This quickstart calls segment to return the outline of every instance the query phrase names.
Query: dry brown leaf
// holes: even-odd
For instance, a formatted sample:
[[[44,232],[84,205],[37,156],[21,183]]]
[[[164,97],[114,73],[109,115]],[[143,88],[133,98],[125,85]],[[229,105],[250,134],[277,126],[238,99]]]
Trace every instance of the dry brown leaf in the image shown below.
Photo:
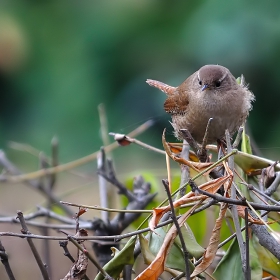
[[[215,194],[223,184],[225,184],[228,180],[232,178],[232,176],[231,175],[227,175],[210,181],[205,183],[198,187],[202,190],[206,191],[210,193]]]
[[[173,225],[170,229],[166,235],[163,243],[156,257],[150,265],[141,273],[134,279],[137,280],[157,280],[164,270],[165,265],[165,261],[167,257],[169,249],[173,243],[173,242],[177,235],[177,230],[175,225]],[[186,220],[197,207],[201,204],[202,200],[201,200],[178,219],[178,223],[180,227],[183,225]]]
[[[155,208],[153,210],[153,215],[150,221],[149,222],[149,227],[153,232],[156,227],[162,216],[171,209],[169,204],[167,206]],[[176,208],[184,204],[191,203],[200,200],[204,200],[209,197],[202,195],[198,196],[194,196],[192,192],[190,192],[183,197],[177,200],[173,203],[173,207]],[[189,196],[191,195],[192,197]]]
[[[80,207],[79,210],[78,214],[77,212],[76,215],[74,218],[77,219],[78,218],[88,211],[88,209],[83,207]]]
[[[167,144],[170,148],[171,152],[175,154],[178,154],[182,152],[182,146],[184,146],[180,143],[173,143],[167,142]],[[199,162],[199,158],[197,156],[193,151],[189,151],[189,155],[190,161],[195,162]]]
[[[181,153],[182,149],[182,144],[180,143],[181,144],[167,142],[165,143],[168,145],[171,152],[177,154]]]
[[[112,132],[112,135],[114,135],[114,140],[117,141],[120,146],[126,146],[131,144],[131,139],[124,134],[117,134],[119,133],[114,134]]]
[[[183,164],[189,167],[198,172],[202,171],[207,168],[213,164],[212,162],[203,163],[186,160],[173,154],[170,146],[167,141],[166,143],[165,136],[165,130],[163,131],[162,140],[163,146],[165,150],[165,151],[170,158],[176,162],[180,163],[178,164]]]
[[[232,177],[229,175],[227,176],[221,177],[202,184],[199,188],[210,193],[215,194],[223,184],[224,184]],[[209,197],[202,195],[196,196],[194,192],[191,191],[179,199],[173,202],[173,208],[177,208],[182,205],[185,204],[200,200],[204,200]],[[154,230],[162,216],[167,212],[170,210],[170,205],[168,205],[164,207],[154,208],[153,211],[153,215],[149,223],[149,227],[153,232]]]
[[[61,280],[82,280],[86,274],[88,263],[88,258],[84,252],[84,251],[79,250],[78,255],[78,259],[74,262],[66,276]],[[75,234],[75,237],[89,236],[86,230],[85,229],[81,229]],[[86,250],[86,248],[84,244],[84,241],[80,240],[80,243],[84,250]]]
[[[194,277],[203,272],[210,266],[214,259],[217,251],[220,239],[220,231],[222,223],[222,221],[226,212],[228,206],[226,203],[222,203],[221,206],[218,218],[217,218],[214,229],[212,230],[212,234],[209,243],[203,256],[203,260],[202,261],[195,269],[191,275],[191,277]]]
[[[248,221],[254,224],[263,225],[264,225],[264,222],[262,220],[254,218],[248,211]],[[245,221],[245,210],[246,206],[237,205],[237,208],[238,216],[244,219]],[[268,224],[274,223],[272,222],[265,222]]]
[[[271,185],[274,180],[276,176],[275,166],[280,162],[278,161],[276,161],[276,162],[268,167],[263,169],[262,171],[261,178],[264,187],[267,188]]]
[[[84,275],[85,276],[88,264],[88,259],[86,255],[80,249],[79,251],[78,260],[74,263],[67,274],[63,279],[64,280],[80,280],[84,279]]]

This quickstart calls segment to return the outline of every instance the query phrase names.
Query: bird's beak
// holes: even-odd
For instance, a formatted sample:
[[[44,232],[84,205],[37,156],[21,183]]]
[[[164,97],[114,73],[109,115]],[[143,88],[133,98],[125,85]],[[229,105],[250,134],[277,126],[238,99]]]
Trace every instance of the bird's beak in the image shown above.
[[[203,91],[207,89],[208,87],[209,89],[209,85],[208,84],[204,84],[202,88],[201,87],[201,91]]]

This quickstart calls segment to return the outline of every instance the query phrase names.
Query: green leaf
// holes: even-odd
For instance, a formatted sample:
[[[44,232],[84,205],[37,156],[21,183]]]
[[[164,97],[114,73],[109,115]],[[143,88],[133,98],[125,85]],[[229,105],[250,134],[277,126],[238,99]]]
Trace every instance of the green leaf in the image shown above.
[[[129,265],[127,264],[133,265],[134,263],[134,249],[136,240],[136,236],[135,236],[131,238],[130,239],[121,251],[119,251],[115,249],[115,254],[113,258],[104,266],[104,270],[112,277],[115,279],[119,278],[119,276],[123,269],[125,265]],[[103,275],[99,272],[95,279],[96,280],[101,280],[105,279]]]
[[[248,154],[252,154],[252,150],[250,142],[250,138],[249,137],[246,133],[245,130],[245,126],[242,134],[242,136],[241,151]]]
[[[187,223],[185,222],[184,226],[181,227],[181,231],[188,251],[191,255],[197,259],[201,257],[205,251],[205,249],[197,243],[197,241],[191,229]],[[175,239],[175,244],[179,247],[181,247],[181,242],[179,238],[179,236],[178,235]]]
[[[197,242],[201,244],[201,243],[205,242],[205,231],[206,233],[209,229],[207,223],[208,225],[207,216],[207,209],[206,211],[202,211],[196,214],[189,217],[187,221],[188,223],[188,225],[191,229],[194,235]],[[182,208],[181,210],[180,208],[180,213],[184,213]],[[212,229],[212,224],[211,227]]]
[[[235,238],[214,272],[213,275],[217,280],[224,279],[230,280],[241,279],[245,279],[242,270],[242,266],[239,247],[236,238]],[[256,253],[252,245],[249,245],[250,251],[250,256],[251,278],[253,280],[262,280],[262,269],[260,264]]]
[[[149,241],[148,240],[149,238],[150,239],[150,232],[145,238],[142,234],[138,236],[140,237],[139,238],[141,249],[145,264],[150,265],[155,258],[156,256],[155,254],[151,252],[149,245]],[[181,266],[179,270],[176,270],[172,269],[165,264],[165,270],[169,272],[173,277],[179,276],[180,275],[182,271]],[[189,262],[192,272],[194,268],[191,262]]]
[[[141,248],[141,252],[143,256],[145,264],[149,265],[155,258],[155,254],[152,253],[149,246],[149,242],[148,239],[141,234],[140,233],[139,238]],[[150,233],[146,235],[149,239]]]
[[[241,152],[239,152],[235,155],[234,159],[236,164],[243,170],[247,173],[254,170],[258,169],[262,169],[267,167],[272,164],[276,162],[265,158],[264,158],[256,156]],[[275,170],[279,171],[280,169],[280,165],[278,164],[275,166]]]
[[[184,258],[181,248],[177,244],[173,243],[168,254],[167,260],[165,265],[170,268],[176,269],[182,271],[186,270],[185,269],[185,265]],[[165,237],[166,236],[165,227],[163,227],[155,230],[155,232],[150,235],[149,243],[149,247],[151,252],[154,256],[156,256],[162,245]]]
[[[278,278],[280,278],[280,269],[279,260],[266,249],[262,246],[260,244],[257,237],[254,235],[253,234],[252,243],[254,248],[257,254],[258,254],[259,260],[262,266],[263,270],[267,271],[268,272]]]

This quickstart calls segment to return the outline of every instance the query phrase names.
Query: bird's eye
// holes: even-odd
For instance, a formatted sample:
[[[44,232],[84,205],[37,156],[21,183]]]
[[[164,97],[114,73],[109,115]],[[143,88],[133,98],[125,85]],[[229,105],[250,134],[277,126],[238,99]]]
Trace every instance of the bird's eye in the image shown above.
[[[220,81],[216,81],[215,84],[216,87],[220,87],[221,83]]]
[[[199,81],[199,85],[202,85],[202,81],[200,79]]]

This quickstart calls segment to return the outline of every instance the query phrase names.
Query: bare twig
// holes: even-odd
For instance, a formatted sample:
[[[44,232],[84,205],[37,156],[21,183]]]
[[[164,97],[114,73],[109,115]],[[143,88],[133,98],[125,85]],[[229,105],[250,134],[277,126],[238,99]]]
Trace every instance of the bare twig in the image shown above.
[[[248,209],[246,206],[245,211],[245,236],[246,240],[245,244],[246,260],[246,269],[245,278],[246,280],[250,280],[251,278],[250,258],[249,249],[249,233],[248,216]]]
[[[209,132],[211,125],[211,121],[212,123],[213,118],[210,118],[207,123],[207,124],[203,138],[201,148],[201,153],[204,153],[206,156],[207,159],[207,154],[206,147],[208,140]]]
[[[242,265],[242,269],[245,277],[246,277],[246,261],[245,248],[240,225],[237,210],[236,205],[232,204],[231,211],[235,228],[236,232],[236,236],[238,241],[240,252]],[[232,148],[230,140],[230,134],[228,128],[225,133],[227,146],[227,152],[231,154]],[[228,165],[232,172],[234,172],[234,158],[229,156],[228,161]],[[231,186],[231,198],[236,199],[236,189],[233,183]]]
[[[59,241],[60,248],[61,247],[62,247],[64,251],[64,255],[69,258],[72,263],[76,262],[75,261],[75,260],[69,251],[67,245],[68,245],[68,241],[64,240],[66,241]]]
[[[10,174],[14,174],[14,176],[0,175],[0,182],[3,181],[10,181],[8,178],[16,177],[25,176],[21,171],[8,160],[4,152],[0,150],[0,165],[2,165]],[[43,188],[41,184],[40,185],[40,180],[34,180],[30,178],[23,181],[34,189],[39,191],[51,201],[52,203],[59,204],[59,199],[48,189]],[[73,212],[69,209],[68,208],[63,206],[62,208],[68,215],[72,216]],[[41,177],[47,175],[43,173]],[[44,170],[49,170],[47,169],[41,169]]]
[[[81,207],[89,209],[105,211],[109,212],[126,213],[152,213],[152,210],[148,210],[142,209],[139,210],[135,209],[115,209],[105,208],[97,206],[96,205],[92,206],[81,204],[73,203],[62,201],[60,201],[60,203],[65,204],[70,206]]]
[[[44,178],[45,177],[41,177],[39,180],[40,188],[44,189],[47,188],[49,193],[51,193],[54,185],[55,179],[55,175],[53,174],[51,175],[47,175],[45,179],[47,180],[43,180]],[[46,262],[49,276],[50,279],[52,279],[50,255],[50,251],[49,242],[48,240],[43,240],[43,250],[44,258]],[[48,164],[46,159],[44,153],[40,153],[39,156],[40,166],[41,170],[43,168],[47,168]],[[43,228],[40,228],[42,235],[44,235],[48,236],[49,234],[49,228],[45,227],[41,227]],[[49,209],[50,209],[52,203],[48,196],[47,207]],[[49,222],[49,218],[47,215],[45,218],[45,223],[48,224]]]
[[[232,144],[232,148],[235,149],[237,148],[239,144],[242,139],[242,134],[244,129],[241,125],[241,127],[239,127],[234,143]]]
[[[112,161],[108,159],[107,162],[107,173],[104,173],[104,170],[98,170],[98,174],[103,177],[109,182],[118,188],[120,194],[121,194],[125,195],[128,199],[130,201],[136,201],[137,199],[132,192],[127,189],[116,177],[115,170],[114,170]]]
[[[1,239],[0,241],[0,257],[1,261],[4,266],[8,276],[10,280],[15,280],[15,278],[12,271],[8,260],[8,256],[3,245],[2,244]]]
[[[266,195],[270,196],[276,191],[279,186],[280,182],[280,172],[276,172],[275,176],[276,174],[276,176],[273,182],[269,187],[269,188],[266,189],[265,192]]]
[[[97,165],[99,173],[98,175],[99,185],[99,191],[100,203],[102,207],[107,208],[108,208],[108,198],[107,181],[102,174],[107,174],[107,166],[106,161],[105,152],[103,148],[102,149],[101,147],[100,152],[97,158]],[[102,211],[101,216],[104,221],[108,221],[109,219],[109,212]]]
[[[180,186],[184,185],[188,182],[190,175],[189,167],[186,165],[181,164],[180,166],[181,168],[181,177]],[[183,145],[182,151],[181,153],[181,157],[186,160],[189,160],[189,156],[190,146],[186,140],[184,140]],[[184,187],[180,189],[179,196],[181,197],[184,195],[186,191],[186,187]]]
[[[243,182],[239,182],[247,186],[248,189],[253,191],[259,194],[267,199],[271,201],[275,204],[280,206],[280,202],[277,201],[266,194],[264,193],[266,192],[263,192],[254,187],[252,184],[247,184]]]
[[[261,245],[271,252],[279,261],[280,259],[280,245],[278,241],[268,232],[266,227],[262,225],[255,225],[253,224],[250,226],[255,235],[258,237],[260,245]]]
[[[179,192],[181,188],[185,188],[191,182],[195,180],[207,172],[212,170],[215,167],[220,164],[226,159],[232,155],[237,153],[239,151],[235,150],[232,150],[232,152],[226,155],[222,158],[217,161],[207,168],[200,172],[187,182],[179,188],[174,192],[172,194],[173,197],[177,192]],[[143,222],[138,226],[138,229],[142,227],[147,221],[151,216],[151,214],[146,218],[145,218]],[[165,200],[160,203],[158,207],[159,207],[165,204],[168,200],[167,197]]]
[[[199,154],[200,148],[196,141],[194,139],[189,131],[190,130],[184,129],[180,129],[180,131],[183,136],[184,140],[186,140],[189,144],[197,156]]]
[[[162,182],[165,188],[169,202],[170,207],[174,224],[175,225],[179,236],[183,251],[185,264],[186,271],[185,275],[187,280],[190,280],[190,276],[189,259],[189,254],[184,241],[184,237],[183,236],[179,225],[177,220],[176,215],[174,208],[172,199],[171,194],[169,188],[169,182],[166,180],[162,180]]]
[[[155,152],[161,154],[165,155],[165,151],[162,150],[154,147],[134,138],[127,136],[129,135],[120,134],[112,132],[110,132],[109,135],[114,136],[114,140],[116,140],[121,146],[124,140],[124,142],[126,142],[133,143],[138,145],[147,149]]]
[[[89,259],[97,268],[100,272],[105,278],[106,279],[110,280],[114,280],[99,264],[90,253],[81,246],[73,237],[68,235],[67,238],[68,236],[69,241],[70,241],[81,251],[86,255]]]
[[[48,273],[44,264],[42,261],[40,256],[34,244],[32,239],[28,238],[27,237],[27,241],[34,256],[39,267],[44,280],[48,280],[50,279],[48,275]],[[17,214],[21,224],[22,228],[22,232],[27,235],[27,236],[31,234],[28,229],[24,219],[23,214],[21,211],[18,211]]]
[[[218,202],[225,202],[230,204],[239,205],[248,206],[247,201],[245,200],[240,200],[227,198],[220,195],[216,195],[203,190],[202,190],[196,186],[193,190],[195,192],[197,192],[201,194],[206,195],[214,199]],[[256,203],[250,202],[250,205],[254,207],[255,210],[262,210],[279,212],[280,211],[280,207],[279,206],[269,205],[264,205]],[[191,180],[190,182],[192,187],[195,185]]]

